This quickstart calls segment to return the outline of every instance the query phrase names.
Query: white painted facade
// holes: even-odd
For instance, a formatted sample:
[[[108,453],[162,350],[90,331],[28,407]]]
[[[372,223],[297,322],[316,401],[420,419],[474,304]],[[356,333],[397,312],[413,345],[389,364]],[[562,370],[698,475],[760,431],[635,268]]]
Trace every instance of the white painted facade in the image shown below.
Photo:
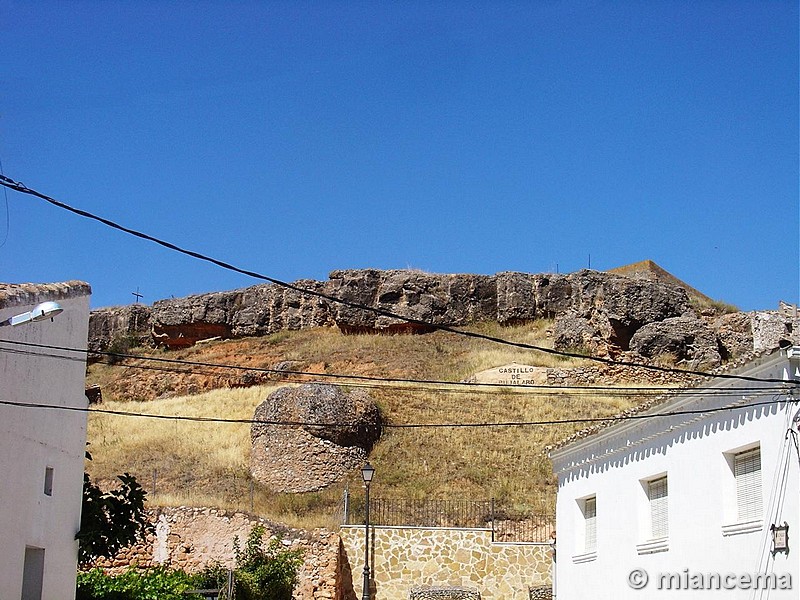
[[[51,348],[87,348],[90,286],[79,281],[62,284],[0,284],[0,323],[31,310],[41,302],[56,301],[64,310],[51,320],[0,326],[0,498],[0,600],[69,600],[74,598],[78,544],[75,539],[80,523],[87,417],[86,412],[19,406],[29,404],[85,409],[88,404],[84,391],[86,353]]]
[[[800,593],[800,450],[796,447],[798,402],[800,391],[797,384],[762,383],[718,378],[699,388],[676,396],[640,414],[647,416],[695,410],[699,413],[622,421],[550,452],[558,482],[555,588],[558,600],[648,600],[673,597],[696,598],[798,598]],[[768,379],[800,379],[800,348],[791,348],[754,360],[735,374]],[[789,553],[772,553],[771,524],[789,524]],[[718,412],[702,412],[728,407]]]

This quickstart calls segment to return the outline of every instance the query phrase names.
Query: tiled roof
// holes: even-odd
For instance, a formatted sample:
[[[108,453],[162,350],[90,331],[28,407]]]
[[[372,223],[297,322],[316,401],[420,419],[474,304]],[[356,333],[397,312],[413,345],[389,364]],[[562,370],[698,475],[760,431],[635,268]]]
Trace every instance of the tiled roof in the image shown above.
[[[89,284],[81,281],[74,280],[65,282],[44,284],[30,283],[0,283],[0,308],[31,305],[39,302],[87,296],[91,294],[91,288]]]

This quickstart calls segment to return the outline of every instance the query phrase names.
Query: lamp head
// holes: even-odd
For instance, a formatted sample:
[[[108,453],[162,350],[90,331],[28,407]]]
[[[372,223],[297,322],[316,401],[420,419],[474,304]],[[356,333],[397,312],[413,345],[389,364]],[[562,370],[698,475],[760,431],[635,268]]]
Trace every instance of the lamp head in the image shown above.
[[[363,480],[367,486],[371,482],[374,476],[375,471],[374,467],[371,466],[369,462],[367,462],[362,469],[361,472]]]
[[[63,308],[56,302],[49,301],[38,304],[30,311],[12,317],[0,323],[0,326],[16,326],[28,323],[41,321],[49,318],[51,319],[55,316],[63,312]]]
[[[31,312],[31,322],[37,322],[48,318],[52,318],[57,315],[63,312],[63,308],[56,302],[49,301],[38,304]]]

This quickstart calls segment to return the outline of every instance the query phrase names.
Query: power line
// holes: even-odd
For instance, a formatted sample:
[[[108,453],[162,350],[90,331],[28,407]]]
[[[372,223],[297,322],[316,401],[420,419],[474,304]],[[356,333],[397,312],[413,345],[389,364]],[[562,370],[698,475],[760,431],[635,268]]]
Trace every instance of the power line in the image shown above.
[[[668,387],[638,386],[634,387],[618,386],[556,386],[531,384],[511,385],[507,384],[460,381],[456,382],[448,381],[332,373],[321,373],[196,361],[80,349],[46,344],[6,340],[0,342],[38,349],[106,356],[112,361],[120,359],[146,361],[164,364],[206,369],[222,369],[284,376],[313,377],[323,379],[346,380],[350,386],[353,381],[362,382],[422,385],[433,387],[443,391],[449,391],[453,388],[475,388],[487,390],[515,388],[558,394],[576,390],[589,393],[623,393],[637,395],[650,393],[675,395],[684,394],[711,393],[715,395],[735,395],[741,392],[774,391],[774,386],[728,387],[724,388],[708,387]],[[35,355],[59,359],[83,361],[83,358],[5,348],[0,347],[0,351]],[[108,362],[110,366],[156,370],[163,370],[156,367],[123,363]],[[793,383],[778,379],[765,379],[749,378],[761,383],[782,384]],[[218,375],[218,373],[200,370],[198,374]],[[180,373],[196,373],[192,370],[176,370]]]
[[[750,403],[745,405],[731,406],[707,409],[687,410],[656,414],[635,414],[600,417],[588,417],[534,421],[517,421],[470,423],[381,423],[381,428],[394,429],[490,428],[544,426],[585,423],[612,423],[636,420],[681,416],[710,414],[728,411],[732,411],[783,403],[799,403],[800,399],[784,399]],[[324,428],[352,428],[349,424],[278,420],[238,419],[176,415],[151,414],[86,407],[63,406],[0,400],[0,405],[38,409],[61,410],[71,412],[96,413],[118,416],[207,423],[263,425],[295,427],[306,426]]]
[[[71,206],[30,188],[4,175],[0,175],[0,185],[19,192],[37,197],[55,206],[128,234],[160,245],[168,249],[240,274],[271,283],[307,296],[313,296],[352,308],[368,311],[379,315],[442,331],[495,343],[564,357],[595,361],[608,365],[640,368],[659,372],[678,373],[707,377],[732,378],[750,381],[748,377],[692,370],[688,370],[638,363],[557,350],[520,342],[515,342],[494,336],[457,329],[451,326],[432,323],[397,314],[387,310],[350,301],[315,290],[308,289],[242,268],[198,252],[182,248],[172,243],[142,232],[123,226],[103,217]]]

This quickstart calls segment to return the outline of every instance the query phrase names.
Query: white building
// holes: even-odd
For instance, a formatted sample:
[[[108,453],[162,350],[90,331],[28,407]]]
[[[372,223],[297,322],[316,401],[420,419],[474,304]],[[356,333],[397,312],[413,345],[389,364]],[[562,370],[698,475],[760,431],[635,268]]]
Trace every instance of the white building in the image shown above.
[[[88,403],[84,393],[86,354],[63,348],[86,349],[88,325],[90,287],[81,281],[58,284],[0,284],[0,483],[0,600],[69,600],[74,598],[78,547],[75,539],[80,523]],[[40,408],[41,404],[61,408]]]
[[[736,375],[766,380],[795,380],[791,383],[718,378],[650,406],[630,418],[593,430],[554,450],[550,454],[558,480],[556,590],[558,600],[690,598],[797,598],[800,587],[800,455],[797,417],[800,407],[800,348],[796,347],[762,356],[736,371]],[[774,552],[773,526],[788,524],[788,551]]]

